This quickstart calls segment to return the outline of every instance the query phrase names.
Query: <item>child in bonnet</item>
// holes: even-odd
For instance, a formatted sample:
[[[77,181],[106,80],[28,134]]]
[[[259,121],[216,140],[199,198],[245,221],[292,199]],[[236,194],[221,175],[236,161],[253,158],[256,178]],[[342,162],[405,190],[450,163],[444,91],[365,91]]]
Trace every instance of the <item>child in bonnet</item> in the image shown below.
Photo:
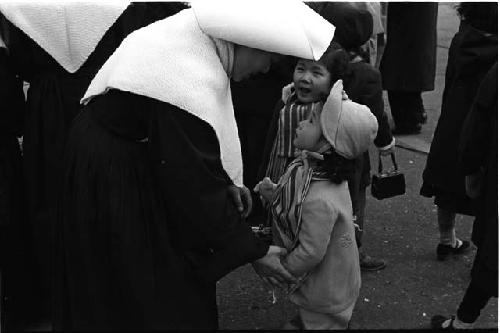
[[[322,109],[314,110],[307,119],[299,123],[294,144],[300,151],[299,155],[289,166],[276,185],[267,177],[257,184],[254,190],[260,194],[263,200],[270,204],[273,217],[273,243],[287,248],[288,254],[282,258],[282,264],[290,273],[299,279],[299,283],[289,287],[290,300],[299,306],[299,316],[287,324],[286,328],[319,329],[347,329],[359,292],[361,282],[358,251],[355,240],[352,207],[346,179],[354,166],[353,160],[367,150],[377,133],[378,125],[376,118],[367,107],[350,101],[343,91],[342,81],[338,80],[333,86]]]

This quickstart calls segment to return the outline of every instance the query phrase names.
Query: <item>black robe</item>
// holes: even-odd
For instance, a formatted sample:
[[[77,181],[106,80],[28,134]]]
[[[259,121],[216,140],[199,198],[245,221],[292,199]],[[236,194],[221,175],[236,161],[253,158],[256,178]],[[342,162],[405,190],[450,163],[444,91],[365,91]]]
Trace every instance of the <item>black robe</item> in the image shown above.
[[[172,15],[186,7],[178,3],[132,3],[121,15],[103,37],[85,63],[74,73],[67,72],[46,52],[34,41],[22,31],[7,21],[8,31],[8,47],[12,56],[14,69],[21,79],[30,84],[27,94],[27,106],[25,122],[25,131],[23,141],[26,202],[25,206],[29,223],[27,232],[31,238],[36,267],[33,275],[33,285],[40,284],[38,291],[33,291],[31,304],[42,303],[35,305],[34,315],[46,318],[50,307],[47,303],[51,285],[50,270],[50,251],[53,241],[54,200],[58,192],[58,182],[61,177],[60,161],[66,140],[69,124],[80,110],[80,101],[92,79],[103,64],[128,34],[159,19]]]
[[[24,212],[22,162],[22,158],[18,138],[23,134],[24,104],[23,83],[15,76],[6,48],[0,48],[0,174],[0,250],[1,294],[0,305],[2,320],[2,328],[13,329],[12,325],[21,318],[25,299],[21,295],[30,288],[26,283],[23,267],[26,263],[25,250],[26,240],[22,231],[25,226]]]
[[[218,142],[212,127],[194,116],[167,103],[117,90],[113,90],[104,95],[96,97],[83,110],[75,120],[70,133],[64,163],[64,186],[58,211],[55,292],[55,328],[64,330],[115,329],[213,329],[218,327],[215,287],[216,281],[240,265],[256,260],[266,254],[268,246],[256,238],[247,224],[241,219],[226,189],[232,183],[222,167]]]
[[[442,208],[459,213],[473,215],[471,201],[465,196],[464,178],[457,166],[458,158],[458,145],[464,120],[469,112],[479,86],[486,73],[497,60],[497,36],[489,34],[474,28],[466,22],[462,22],[458,31],[452,40],[450,47],[443,94],[441,112],[434,134],[423,175],[423,182],[421,194],[425,196],[437,196],[442,202]]]
[[[22,136],[25,105],[25,100],[23,92],[23,84],[21,80],[15,76],[15,72],[12,69],[11,60],[5,48],[0,48],[0,99],[2,102],[0,106],[0,212],[0,226],[8,226],[17,223],[21,215],[21,196],[22,187],[21,176],[22,172],[20,163],[21,159],[20,147],[17,138]]]
[[[434,90],[434,84],[436,64],[437,27],[438,2],[389,2],[387,13],[387,41],[381,61],[380,68],[384,90],[415,92],[430,91]]]

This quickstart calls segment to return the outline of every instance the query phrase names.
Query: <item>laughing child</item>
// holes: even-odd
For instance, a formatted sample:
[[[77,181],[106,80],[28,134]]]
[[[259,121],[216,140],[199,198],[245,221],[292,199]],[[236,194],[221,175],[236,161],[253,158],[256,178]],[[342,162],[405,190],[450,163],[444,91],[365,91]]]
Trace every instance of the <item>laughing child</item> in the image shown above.
[[[275,183],[280,178],[287,166],[295,157],[295,148],[293,144],[294,133],[300,121],[308,118],[312,111],[321,109],[334,82],[341,79],[348,66],[348,55],[339,44],[333,42],[319,61],[299,59],[295,67],[293,75],[293,82],[283,88],[282,99],[278,103],[273,115],[267,137],[264,152],[264,159],[261,169],[260,175],[270,177]]]
[[[310,114],[321,110],[333,83],[342,78],[348,66],[348,55],[338,43],[333,42],[319,61],[299,59],[295,67],[293,75],[293,82],[283,88],[282,98],[277,104],[269,128],[266,140],[266,144],[258,178],[269,177],[273,182],[277,182],[284,172],[289,163],[295,158],[296,149],[293,144],[295,130],[300,122],[308,118]],[[269,207],[265,207],[268,213],[265,225],[269,226],[271,222]]]
[[[299,306],[299,316],[287,324],[284,328],[313,329],[347,329],[359,292],[361,282],[358,251],[355,240],[352,207],[346,179],[354,166],[353,160],[365,152],[376,135],[378,127],[377,120],[367,107],[348,100],[343,90],[342,80],[338,80],[334,85],[323,107],[312,110],[308,118],[299,124],[293,144],[301,151],[299,155],[288,167],[283,175],[276,184],[267,178],[257,184],[254,190],[269,204],[273,218],[273,241],[287,249],[288,253],[282,260],[283,266],[301,281],[289,289],[290,300]]]

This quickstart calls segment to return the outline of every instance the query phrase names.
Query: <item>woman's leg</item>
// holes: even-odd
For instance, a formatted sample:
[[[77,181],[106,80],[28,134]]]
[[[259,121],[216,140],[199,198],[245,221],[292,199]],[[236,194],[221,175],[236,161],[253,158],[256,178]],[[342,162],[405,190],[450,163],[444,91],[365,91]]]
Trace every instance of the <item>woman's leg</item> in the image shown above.
[[[431,327],[434,329],[446,329],[452,327],[456,329],[471,329],[478,318],[482,309],[486,306],[489,300],[493,295],[491,291],[485,290],[483,280],[473,277],[464,295],[457,311],[456,316],[452,316],[451,318],[440,315],[433,316],[431,320]]]
[[[461,321],[465,323],[474,323],[479,316],[481,311],[486,305],[491,297],[491,293],[488,292],[481,288],[481,283],[473,278],[470,283],[461,302],[457,311],[457,318]]]
[[[386,267],[385,261],[371,256],[366,254],[362,249],[362,239],[364,227],[365,212],[366,202],[366,186],[361,185],[357,194],[356,207],[356,219],[355,223],[359,226],[355,230],[356,241],[357,241],[359,251],[360,265],[361,270],[366,271],[377,271],[382,269]]]
[[[451,255],[459,255],[465,253],[470,247],[470,241],[462,241],[456,237],[455,232],[455,219],[456,213],[450,211],[442,208],[438,206],[438,226],[440,234],[440,242],[437,247],[436,251],[438,260],[444,260],[448,259]]]
[[[438,225],[440,236],[440,244],[454,246],[456,241],[455,228],[455,219],[456,213],[446,210],[442,208],[438,207],[437,214]]]

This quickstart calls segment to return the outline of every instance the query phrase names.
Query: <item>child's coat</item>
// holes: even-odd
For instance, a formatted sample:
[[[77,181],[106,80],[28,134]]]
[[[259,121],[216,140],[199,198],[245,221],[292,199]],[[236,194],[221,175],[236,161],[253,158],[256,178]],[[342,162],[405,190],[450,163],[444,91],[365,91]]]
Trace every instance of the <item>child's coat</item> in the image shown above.
[[[299,306],[311,311],[334,314],[343,311],[356,302],[361,284],[361,278],[359,264],[359,255],[355,240],[351,203],[347,183],[336,184],[327,180],[313,180],[302,207],[302,220],[298,244],[283,260],[284,267],[297,277],[309,273],[299,288],[290,295],[290,300]],[[276,243],[280,245],[280,240],[275,239]]]

